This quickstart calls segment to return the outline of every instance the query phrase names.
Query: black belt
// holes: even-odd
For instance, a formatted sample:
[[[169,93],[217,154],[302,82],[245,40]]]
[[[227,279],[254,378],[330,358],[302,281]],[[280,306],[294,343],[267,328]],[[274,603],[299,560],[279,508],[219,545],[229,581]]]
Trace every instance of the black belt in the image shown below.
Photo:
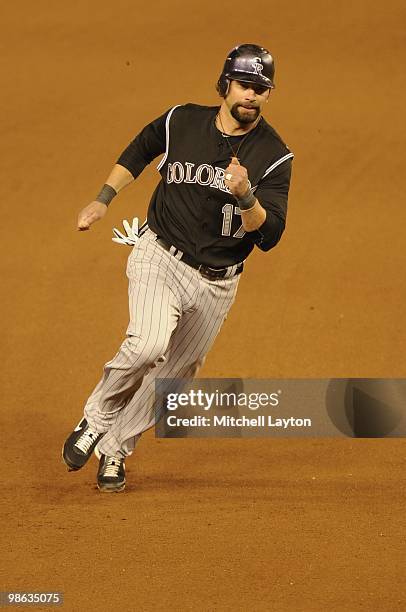
[[[211,280],[215,279],[224,278],[225,276],[230,277],[239,274],[243,271],[243,263],[241,263],[231,266],[220,268],[214,268],[198,262],[192,257],[173,246],[167,243],[164,239],[157,235],[156,242],[166,250],[170,252],[181,261],[199,271],[202,276]]]

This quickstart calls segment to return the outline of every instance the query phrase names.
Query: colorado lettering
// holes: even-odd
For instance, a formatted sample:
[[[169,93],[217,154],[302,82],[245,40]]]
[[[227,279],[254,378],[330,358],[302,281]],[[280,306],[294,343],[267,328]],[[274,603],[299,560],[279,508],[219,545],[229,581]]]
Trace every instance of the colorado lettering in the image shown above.
[[[168,184],[173,183],[180,184],[178,183],[198,184],[215,188],[227,193],[230,193],[224,182],[225,169],[212,166],[208,164],[202,164],[198,166],[191,162],[185,162],[185,166],[181,162],[175,161],[176,162],[168,163],[166,180]]]

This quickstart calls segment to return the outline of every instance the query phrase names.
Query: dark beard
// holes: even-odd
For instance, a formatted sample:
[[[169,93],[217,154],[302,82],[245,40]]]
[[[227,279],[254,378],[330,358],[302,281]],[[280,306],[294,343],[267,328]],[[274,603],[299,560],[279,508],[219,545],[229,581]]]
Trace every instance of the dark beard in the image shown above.
[[[234,119],[241,124],[247,124],[255,122],[259,116],[260,110],[258,107],[254,109],[256,113],[248,114],[244,114],[244,115],[240,113],[239,108],[241,104],[236,103],[231,108],[230,112]]]

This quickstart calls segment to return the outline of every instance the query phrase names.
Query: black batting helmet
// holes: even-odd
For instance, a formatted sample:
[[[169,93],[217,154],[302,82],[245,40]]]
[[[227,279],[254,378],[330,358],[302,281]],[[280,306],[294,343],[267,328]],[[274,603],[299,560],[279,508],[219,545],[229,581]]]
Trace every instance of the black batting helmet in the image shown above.
[[[271,89],[275,87],[273,79],[275,71],[274,60],[270,53],[263,47],[253,44],[242,44],[232,49],[229,53],[226,60],[221,74],[217,83],[217,90],[222,98],[227,95],[230,80],[235,80],[243,82],[252,82]]]

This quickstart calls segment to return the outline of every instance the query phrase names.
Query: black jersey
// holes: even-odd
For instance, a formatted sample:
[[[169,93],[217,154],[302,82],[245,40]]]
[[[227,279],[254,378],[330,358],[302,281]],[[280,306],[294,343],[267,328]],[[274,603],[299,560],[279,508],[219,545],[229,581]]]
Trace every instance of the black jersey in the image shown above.
[[[160,154],[164,155],[157,167],[162,177],[152,196],[148,210],[147,219],[149,227],[168,242],[202,263],[214,267],[228,266],[244,261],[255,245],[266,252],[277,244],[285,228],[287,205],[293,155],[276,132],[262,117],[255,128],[242,137],[230,137],[232,148],[236,151],[239,140],[241,144],[238,155],[240,164],[247,168],[249,181],[257,199],[266,211],[266,219],[259,229],[248,233],[242,228],[241,215],[236,200],[224,183],[225,168],[229,165],[232,153],[225,137],[216,127],[215,118],[220,108],[188,104],[174,107],[145,127],[118,158],[117,163],[127,168],[136,178],[149,163]]]

